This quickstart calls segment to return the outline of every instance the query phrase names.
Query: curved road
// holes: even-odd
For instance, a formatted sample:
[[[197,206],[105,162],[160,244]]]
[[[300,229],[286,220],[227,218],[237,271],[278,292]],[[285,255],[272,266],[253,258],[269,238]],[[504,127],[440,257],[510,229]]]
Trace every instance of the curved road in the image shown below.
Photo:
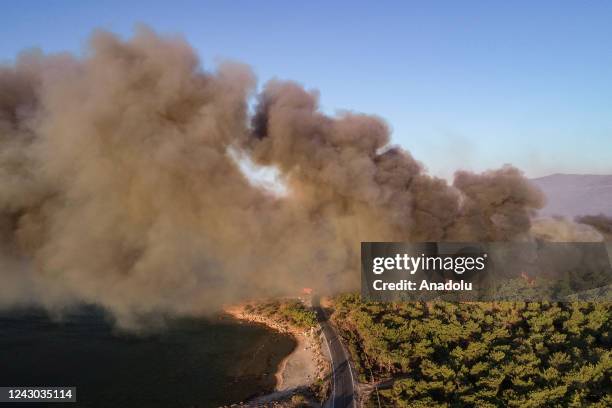
[[[337,333],[329,322],[326,314],[320,305],[318,297],[313,297],[312,302],[313,307],[317,314],[320,325],[324,334],[331,360],[332,368],[332,392],[330,397],[324,406],[326,408],[356,408],[356,404],[354,392],[354,378],[352,369],[349,362],[347,354]]]

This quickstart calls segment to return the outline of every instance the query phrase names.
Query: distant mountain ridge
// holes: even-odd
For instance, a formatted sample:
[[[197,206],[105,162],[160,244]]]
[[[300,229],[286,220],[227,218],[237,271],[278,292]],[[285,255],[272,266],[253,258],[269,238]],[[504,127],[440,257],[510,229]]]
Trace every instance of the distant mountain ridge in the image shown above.
[[[543,191],[547,199],[546,205],[538,214],[545,216],[560,215],[570,218],[583,215],[605,214],[612,217],[612,175],[593,175],[557,174],[531,179],[533,183]]]

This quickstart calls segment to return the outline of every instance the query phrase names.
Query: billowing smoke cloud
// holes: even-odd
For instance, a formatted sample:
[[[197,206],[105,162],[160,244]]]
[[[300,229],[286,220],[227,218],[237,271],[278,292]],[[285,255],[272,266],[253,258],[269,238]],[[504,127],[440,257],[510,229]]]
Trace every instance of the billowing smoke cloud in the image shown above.
[[[562,217],[552,217],[550,218],[543,218],[534,220],[532,224],[531,233],[536,237],[545,241],[560,242],[598,242],[603,240],[604,236],[594,227],[585,223],[577,223]]]
[[[494,241],[528,239],[533,212],[543,204],[543,197],[515,168],[508,166],[481,174],[457,172],[453,185],[425,173],[421,164],[399,147],[389,146],[389,129],[380,118],[348,113],[334,118],[319,112],[317,95],[292,82],[271,81],[255,96],[255,79],[248,66],[224,63],[215,71],[204,71],[192,49],[180,38],[161,37],[143,28],[130,41],[123,41],[105,31],[93,34],[87,56],[24,54],[13,64],[0,69],[0,306],[34,302],[53,309],[80,302],[100,304],[114,313],[121,325],[130,326],[138,316],[159,313],[199,314],[245,297],[293,293],[303,286],[334,290],[353,289],[359,284],[358,259],[361,240],[389,241],[468,240]],[[261,165],[276,166],[289,192],[281,197],[250,183],[229,151],[237,151]],[[253,95],[258,101],[253,115],[249,115],[248,102]]]
[[[606,241],[612,241],[612,217],[601,214],[598,215],[591,215],[581,216],[576,218],[576,222],[593,227],[602,234],[604,235]]]

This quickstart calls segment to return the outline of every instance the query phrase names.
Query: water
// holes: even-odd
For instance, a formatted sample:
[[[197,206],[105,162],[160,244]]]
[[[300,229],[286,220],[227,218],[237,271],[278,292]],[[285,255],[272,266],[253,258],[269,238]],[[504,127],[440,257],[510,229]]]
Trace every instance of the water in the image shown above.
[[[244,324],[228,318],[210,320],[198,319],[182,319],[171,322],[166,330],[153,335],[139,336],[116,332],[101,312],[88,309],[57,322],[49,320],[43,312],[0,312],[0,386],[77,386],[77,404],[44,404],[50,407],[152,407],[213,407],[238,401],[272,390],[275,384],[275,373],[281,360],[297,345],[291,337],[277,333],[259,325]],[[19,407],[40,406],[21,403]]]

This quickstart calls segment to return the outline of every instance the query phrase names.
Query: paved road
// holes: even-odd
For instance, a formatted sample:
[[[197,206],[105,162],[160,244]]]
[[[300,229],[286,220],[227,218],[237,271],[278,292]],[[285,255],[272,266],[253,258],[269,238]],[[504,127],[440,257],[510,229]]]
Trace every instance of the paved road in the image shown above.
[[[325,404],[325,408],[356,408],[356,403],[354,393],[354,379],[352,369],[350,366],[346,351],[333,327],[329,322],[326,314],[320,305],[318,297],[313,297],[313,307],[316,312],[329,349],[332,362],[332,392],[330,398]]]

